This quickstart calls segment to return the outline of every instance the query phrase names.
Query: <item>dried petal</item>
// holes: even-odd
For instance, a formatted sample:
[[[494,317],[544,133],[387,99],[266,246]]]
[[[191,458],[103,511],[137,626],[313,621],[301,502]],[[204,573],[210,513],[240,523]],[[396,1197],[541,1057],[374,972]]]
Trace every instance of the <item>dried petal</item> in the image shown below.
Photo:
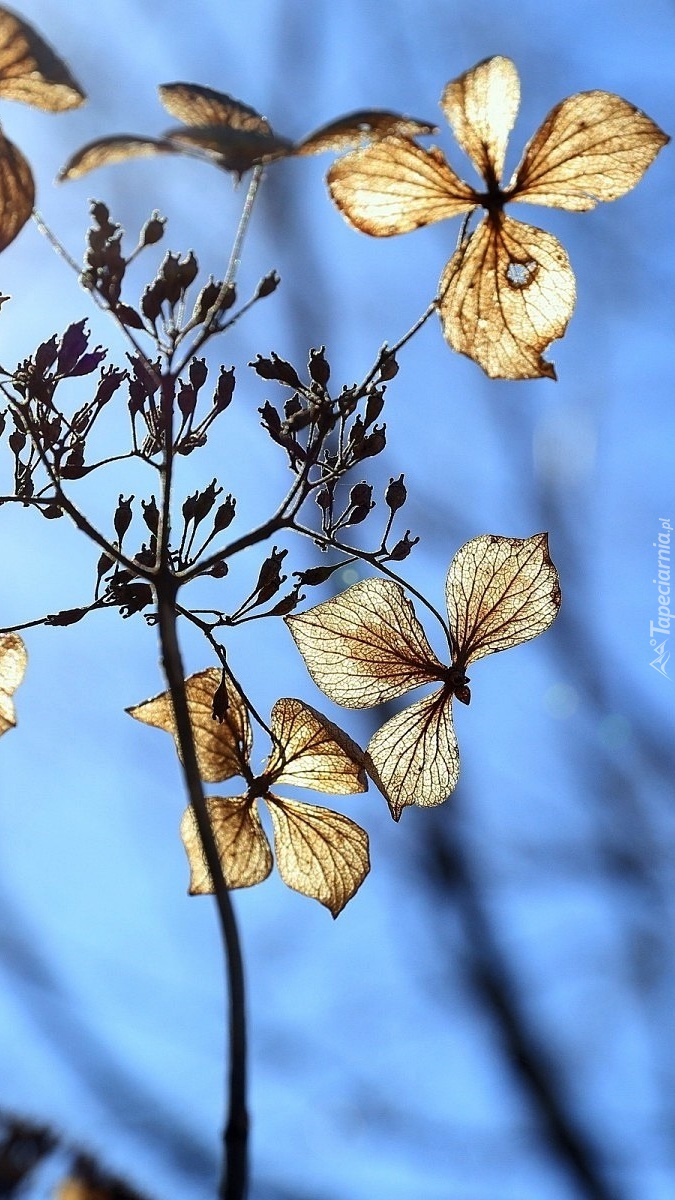
[[[515,66],[509,58],[496,56],[480,63],[447,85],[442,96],[441,105],[458,142],[488,185],[499,181],[502,173],[507,142],[518,111],[520,96],[519,80]]]
[[[452,696],[444,689],[421,699],[392,718],[371,738],[366,751],[369,772],[387,800],[394,820],[398,820],[404,807],[410,805],[429,807],[443,803],[456,786],[459,774],[459,752],[452,719]]]
[[[59,172],[57,182],[79,178],[95,169],[131,159],[179,152],[176,147],[160,139],[130,135],[116,135],[95,140],[85,145],[73,155]]]
[[[443,668],[431,649],[410,602],[399,585],[392,581],[374,578],[358,582],[339,595],[302,613],[285,619],[314,681],[329,698],[346,707],[359,708],[381,704],[419,685],[442,677]]]
[[[359,110],[343,116],[312,132],[298,144],[295,150],[295,155],[310,155],[331,151],[338,152],[359,145],[365,141],[372,141],[390,135],[409,138],[428,135],[437,132],[437,126],[386,110]]]
[[[31,26],[9,10],[2,8],[0,12],[0,98],[22,102],[46,111],[64,111],[81,105],[87,99],[63,62]]]
[[[475,192],[456,175],[437,148],[426,150],[412,141],[398,137],[386,137],[368,146],[338,159],[329,170],[327,180],[331,197],[345,218],[358,229],[373,236],[389,236],[410,231],[430,223],[470,211],[478,204]]]
[[[16,725],[16,721],[14,708],[11,698],[22,680],[25,671],[27,660],[27,653],[23,641],[15,632],[0,634],[0,736]]]
[[[17,147],[0,132],[0,251],[5,249],[14,239],[30,217],[33,209],[35,197],[35,185],[30,165]]]
[[[266,798],[273,821],[276,861],[281,877],[289,887],[324,904],[335,918],[359,888],[370,868],[367,833],[355,823],[346,817],[331,810],[295,802],[268,794]]]
[[[363,752],[341,729],[316,710],[296,699],[282,698],[275,703],[271,716],[271,730],[278,742],[266,766],[265,772],[276,784],[281,782],[330,794],[346,795],[367,791],[367,780],[363,763]]]
[[[206,803],[225,883],[230,888],[250,887],[262,881],[270,874],[272,867],[271,849],[261,824],[256,804],[245,796],[235,797],[208,797]],[[190,868],[190,880],[189,891],[191,895],[213,893],[214,889],[193,810],[191,806],[185,810],[181,821],[180,832],[186,851]]]
[[[565,249],[553,235],[500,214],[485,219],[457,251],[446,267],[439,285],[439,308],[445,338],[454,349],[472,358],[492,378],[519,379],[543,377],[556,378],[553,365],[542,358],[541,352],[554,340],[563,336],[574,307],[576,293],[574,277]]]
[[[528,145],[512,182],[509,199],[576,211],[592,210],[599,201],[611,201],[623,195],[637,184],[659,151],[670,139],[653,121],[633,105],[616,95],[602,91],[590,91],[569,97],[554,107]]]
[[[181,82],[158,86],[159,100],[170,114],[189,126],[206,126],[221,125],[237,130],[257,132],[261,134],[268,134],[272,132],[269,122],[255,110],[230,96],[205,86]]]
[[[193,729],[197,757],[201,778],[206,782],[218,782],[241,774],[248,763],[252,742],[248,713],[242,697],[230,680],[226,681],[228,701],[224,720],[220,722],[213,719],[213,698],[222,681],[222,672],[217,668],[210,668],[190,676],[185,682],[188,706]],[[166,692],[126,710],[135,719],[164,730],[173,735],[178,747],[173,706],[169,692]]]
[[[554,620],[560,607],[561,597],[558,575],[549,555],[547,533],[541,533],[525,539],[484,535],[471,540],[461,547],[453,559],[446,579],[446,598],[450,622],[457,644],[457,660],[462,668],[486,655],[515,646],[544,632]]]
[[[271,133],[261,133],[257,131],[240,130],[218,125],[211,125],[186,129],[174,129],[167,131],[164,136],[173,146],[190,145],[218,156],[218,164],[226,169],[242,174],[256,164],[285,156],[291,152],[293,144],[290,140]]]

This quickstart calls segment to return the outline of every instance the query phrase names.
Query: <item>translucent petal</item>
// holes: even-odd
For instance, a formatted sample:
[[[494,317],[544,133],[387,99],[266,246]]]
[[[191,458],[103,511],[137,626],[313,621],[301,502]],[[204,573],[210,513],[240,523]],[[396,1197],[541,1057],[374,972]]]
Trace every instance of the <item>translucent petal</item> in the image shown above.
[[[508,58],[497,56],[482,62],[447,85],[441,99],[441,106],[458,142],[487,183],[498,183],[502,174],[507,141],[518,111],[520,95],[519,79],[515,66]]]
[[[336,917],[356,892],[370,870],[368,835],[355,822],[331,810],[283,799],[270,794],[265,797],[273,820],[276,861],[281,877],[289,887],[322,903]]]
[[[358,229],[373,236],[389,236],[404,233],[437,221],[470,211],[477,203],[473,190],[454,173],[438,148],[424,149],[412,141],[398,137],[385,137],[362,149],[354,151],[337,160],[328,171],[327,180],[331,197],[345,218]]]
[[[46,111],[63,111],[82,105],[86,98],[63,61],[31,26],[9,10],[2,8],[0,12],[0,98],[22,102]]]
[[[554,340],[563,336],[574,307],[576,293],[574,276],[565,249],[553,235],[500,214],[486,218],[457,251],[446,267],[439,285],[439,309],[445,338],[455,350],[472,358],[490,377],[508,379],[556,377],[553,365],[542,358],[542,352]]]
[[[392,581],[374,578],[358,582],[339,595],[301,614],[284,618],[315,682],[329,698],[346,707],[363,708],[381,704],[419,685],[442,677],[443,667],[433,653],[411,604],[398,584]]]
[[[14,707],[11,698],[21,682],[25,671],[27,660],[27,654],[24,643],[18,634],[12,632],[0,634],[0,736],[16,725],[16,721]]]
[[[230,96],[205,86],[182,82],[158,86],[159,100],[171,115],[190,126],[200,126],[221,125],[240,130],[268,134],[272,132],[269,122],[255,110]]]
[[[559,610],[561,597],[558,575],[549,555],[547,533],[541,533],[525,539],[485,535],[469,540],[454,556],[446,581],[446,596],[450,625],[458,646],[457,661],[463,668],[484,656],[517,645],[542,633],[551,625]]]
[[[252,742],[248,713],[242,697],[228,679],[227,684],[228,703],[222,722],[213,718],[213,704],[215,693],[221,684],[222,672],[217,668],[210,668],[189,677],[185,682],[188,707],[192,724],[200,776],[206,782],[218,782],[241,774],[248,763]],[[170,694],[166,692],[126,710],[135,719],[172,733],[178,747],[173,707]]]
[[[210,125],[181,129],[172,129],[165,132],[164,137],[171,142],[174,149],[181,145],[206,151],[217,156],[219,166],[241,175],[255,165],[286,156],[293,151],[293,142],[272,133],[234,129],[226,126]]]
[[[367,791],[367,779],[363,762],[363,752],[339,727],[313,708],[297,699],[283,698],[275,703],[271,716],[271,729],[283,750],[276,746],[265,768],[265,773],[277,783],[281,782],[330,794],[345,795]]]
[[[81,177],[95,169],[131,159],[178,152],[178,148],[163,140],[133,135],[116,135],[95,140],[82,147],[73,155],[59,172],[58,181],[65,181]]]
[[[511,185],[513,200],[577,211],[592,209],[599,201],[609,201],[623,195],[638,183],[660,149],[669,139],[650,118],[621,97],[602,91],[591,91],[572,96],[554,107],[528,145]]]
[[[225,883],[232,889],[252,886],[262,881],[269,875],[273,865],[271,850],[261,824],[256,804],[244,796],[230,798],[222,797],[208,797],[206,803]],[[210,894],[214,890],[192,806],[184,812],[180,828],[180,832],[186,851],[190,868],[189,894]]]
[[[451,696],[443,689],[420,700],[392,718],[372,737],[367,748],[367,761],[372,777],[387,799],[393,818],[398,820],[404,807],[410,805],[429,807],[443,803],[456,786],[459,774],[459,752],[453,725]]]
[[[0,133],[0,251],[5,249],[15,238],[32,214],[35,198],[35,186],[32,172],[29,164],[17,147]]]
[[[329,151],[335,152],[349,149],[364,142],[383,138],[388,135],[411,138],[437,133],[437,126],[386,110],[359,110],[343,116],[312,132],[297,145],[295,153],[300,156],[317,154]]]

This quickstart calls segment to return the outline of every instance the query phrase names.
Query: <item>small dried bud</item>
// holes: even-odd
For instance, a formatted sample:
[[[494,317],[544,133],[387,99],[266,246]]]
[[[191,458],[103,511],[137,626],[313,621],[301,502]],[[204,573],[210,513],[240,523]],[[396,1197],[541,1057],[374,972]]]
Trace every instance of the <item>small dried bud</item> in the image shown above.
[[[158,243],[164,235],[166,222],[166,218],[160,216],[156,210],[144,225],[139,238],[140,245],[144,247]]]
[[[365,427],[367,428],[375,422],[379,416],[384,405],[384,390],[372,387],[368,395],[365,413]]]
[[[204,359],[195,359],[190,363],[189,370],[189,374],[190,382],[195,390],[197,393],[206,381],[208,374],[208,370]]]
[[[407,490],[403,482],[403,474],[397,479],[391,478],[389,485],[385,493],[385,501],[393,514],[405,504],[407,497]]]
[[[280,277],[274,269],[260,281],[255,296],[256,299],[263,298],[273,293],[281,282]]]
[[[147,504],[144,500],[140,500],[143,512],[143,518],[146,525],[152,534],[157,534],[159,521],[159,513],[154,495]]]
[[[321,387],[325,387],[329,381],[330,375],[330,367],[325,357],[325,347],[310,350],[309,371],[312,379]]]
[[[234,368],[225,369],[221,367],[219,376],[213,396],[213,405],[218,413],[223,412],[229,405],[232,399],[235,386],[235,379]]]
[[[394,547],[387,557],[394,561],[401,561],[408,557],[412,549],[419,541],[419,537],[413,538],[410,537],[410,530],[407,530],[402,538]]]
[[[219,532],[227,528],[235,517],[236,501],[232,495],[228,494],[224,502],[219,507],[216,512],[213,525],[214,532]]]
[[[132,520],[132,515],[131,504],[134,498],[133,494],[125,500],[122,494],[119,494],[118,505],[114,517],[114,526],[120,545],[121,545],[125,534]]]
[[[212,716],[214,720],[223,723],[225,719],[229,705],[226,676],[224,670],[221,680],[212,698]]]
[[[381,363],[378,374],[382,382],[388,381],[395,377],[399,369],[394,353],[390,353],[382,356]]]

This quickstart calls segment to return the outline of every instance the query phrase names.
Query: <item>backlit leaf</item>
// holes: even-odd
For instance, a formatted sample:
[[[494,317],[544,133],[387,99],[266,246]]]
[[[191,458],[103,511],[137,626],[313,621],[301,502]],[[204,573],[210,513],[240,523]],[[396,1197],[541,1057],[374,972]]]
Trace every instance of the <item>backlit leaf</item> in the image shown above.
[[[573,310],[576,296],[574,276],[565,249],[553,235],[500,214],[485,219],[457,251],[446,267],[439,284],[439,309],[445,338],[455,350],[472,358],[493,378],[516,379],[556,377],[553,365],[542,358],[542,352],[553,340],[563,336]]]
[[[355,893],[368,873],[370,867],[367,834],[355,823],[346,817],[331,810],[287,800],[268,794],[266,798],[273,820],[276,861],[281,877],[288,886],[305,895],[317,899],[336,917]]]
[[[62,111],[80,106],[86,97],[64,63],[33,28],[19,17],[5,8],[0,8],[0,98],[21,102],[48,111]]]
[[[277,784],[281,782],[330,794],[346,795],[366,791],[367,784],[362,751],[341,729],[313,708],[296,699],[282,698],[275,703],[271,716],[271,730],[283,750],[276,746],[266,766],[266,772]]]
[[[85,145],[73,155],[59,172],[58,182],[78,178],[97,168],[115,164],[122,161],[142,157],[146,157],[178,152],[176,148],[164,140],[132,135],[116,135],[95,140]]]
[[[387,721],[371,739],[367,748],[367,757],[370,773],[387,800],[394,819],[398,820],[404,807],[409,805],[434,806],[443,803],[455,788],[459,775],[459,752],[453,725],[451,697],[444,691],[438,691],[418,701]]]
[[[512,61],[502,56],[496,56],[482,62],[447,85],[442,96],[441,105],[458,142],[486,182],[501,178],[508,138],[518,112],[520,93],[518,74]]]
[[[431,649],[411,604],[398,584],[389,580],[374,578],[358,582],[339,595],[300,614],[284,618],[313,679],[329,698],[346,707],[359,708],[381,704],[421,684],[438,679],[443,668]]]
[[[159,100],[170,114],[189,126],[208,126],[221,125],[237,130],[267,134],[272,132],[269,122],[255,110],[230,96],[205,86],[181,82],[158,86]]]
[[[247,710],[242,698],[229,679],[226,683],[228,703],[222,722],[213,719],[213,698],[222,681],[222,672],[217,668],[210,668],[189,677],[185,682],[188,707],[193,730],[200,775],[205,782],[218,782],[240,774],[247,766],[252,744],[252,739]],[[177,742],[173,705],[169,693],[166,692],[126,710],[135,719],[169,732]]]
[[[311,133],[298,144],[295,151],[296,155],[310,155],[331,151],[335,152],[348,149],[365,141],[372,141],[390,135],[410,138],[432,134],[438,131],[436,126],[386,110],[358,110],[330,122]]]
[[[558,576],[549,554],[547,533],[540,533],[524,540],[484,534],[467,542],[453,558],[446,581],[446,598],[450,625],[457,643],[459,664],[466,666],[488,654],[503,650],[533,638],[546,630],[556,617],[561,600]]]
[[[25,671],[27,660],[27,654],[23,641],[15,632],[0,634],[0,736],[16,725],[16,720],[13,702],[11,698],[22,680]]]
[[[623,195],[637,184],[659,151],[670,140],[654,122],[637,108],[617,95],[601,91],[590,91],[569,97],[553,108],[526,148],[522,161],[515,174],[509,199],[576,211],[592,209],[599,201],[611,201]]]
[[[425,149],[412,142],[399,137],[386,137],[362,149],[354,151],[339,159],[332,165],[326,177],[331,197],[345,218],[358,229],[373,236],[389,236],[407,232],[430,223],[471,211],[478,202],[472,189],[456,175],[437,148]]]
[[[256,804],[245,797],[208,797],[206,804],[225,882],[229,888],[249,887],[261,882],[270,874],[273,864],[270,846],[261,824]],[[204,853],[193,809],[189,806],[183,814],[180,831],[190,866],[190,895],[213,893],[213,884]]]
[[[33,210],[35,198],[35,185],[31,169],[26,159],[16,146],[0,132],[0,251],[5,249],[14,239],[30,217]]]

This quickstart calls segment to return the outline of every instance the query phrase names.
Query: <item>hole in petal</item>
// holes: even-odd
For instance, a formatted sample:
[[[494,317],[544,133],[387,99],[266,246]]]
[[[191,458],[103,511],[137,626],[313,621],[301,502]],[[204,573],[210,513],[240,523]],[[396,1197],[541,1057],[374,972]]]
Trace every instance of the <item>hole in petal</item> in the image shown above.
[[[521,262],[511,261],[508,266],[506,272],[506,278],[510,285],[516,288],[525,288],[529,286],[534,279],[537,269],[537,264],[533,259],[526,262]]]

